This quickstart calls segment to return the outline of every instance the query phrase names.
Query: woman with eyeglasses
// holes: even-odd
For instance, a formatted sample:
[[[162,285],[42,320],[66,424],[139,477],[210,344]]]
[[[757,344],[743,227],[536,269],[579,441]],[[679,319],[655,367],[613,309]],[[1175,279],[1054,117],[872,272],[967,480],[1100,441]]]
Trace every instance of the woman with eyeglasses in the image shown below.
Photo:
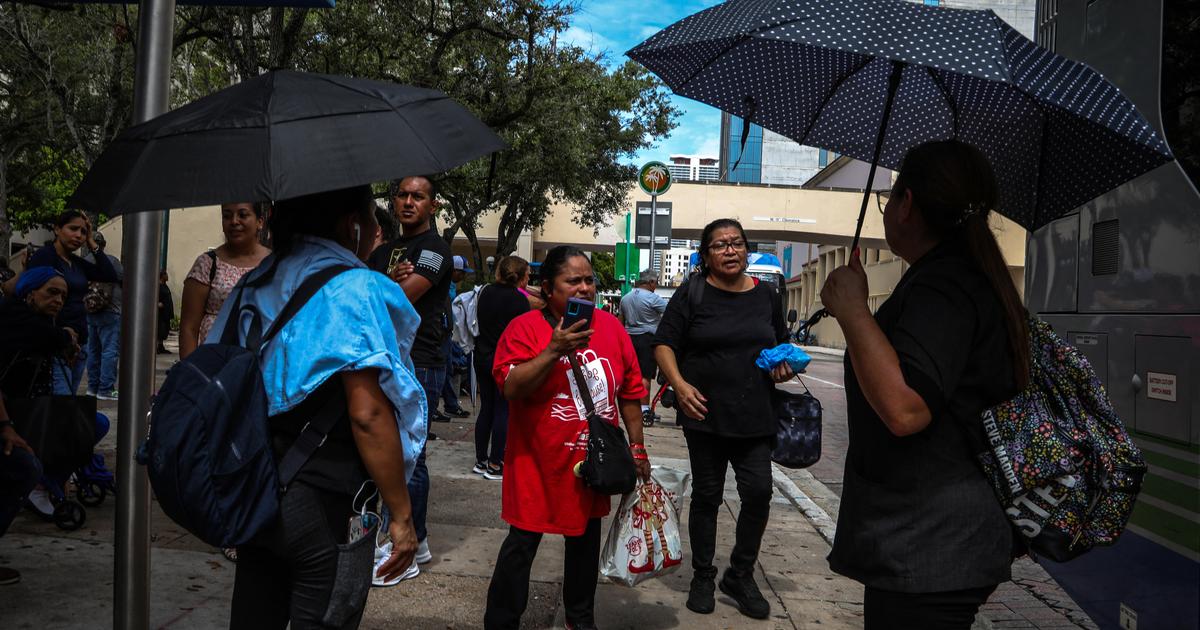
[[[786,364],[769,374],[753,365],[760,351],[787,340],[780,295],[769,286],[747,275],[747,239],[741,224],[732,219],[721,219],[708,224],[702,233],[700,271],[687,282],[704,282],[698,306],[690,305],[687,283],[673,294],[659,325],[654,342],[656,361],[676,393],[678,418],[688,445],[693,481],[693,493],[689,516],[689,531],[694,573],[686,606],[694,612],[706,614],[714,611],[716,522],[723,495],[727,466],[733,465],[741,504],[729,566],[720,582],[720,590],[734,599],[741,614],[758,619],[768,618],[771,609],[755,583],[753,573],[768,518],[772,493],[771,452],[776,430],[772,399],[775,384],[794,376]]]

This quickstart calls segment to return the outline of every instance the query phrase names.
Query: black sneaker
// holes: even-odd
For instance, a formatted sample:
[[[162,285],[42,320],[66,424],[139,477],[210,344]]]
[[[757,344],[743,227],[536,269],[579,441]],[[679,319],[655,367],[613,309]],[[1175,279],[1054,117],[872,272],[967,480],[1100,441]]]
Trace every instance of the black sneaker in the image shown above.
[[[0,567],[0,585],[10,585],[19,583],[21,578],[20,574],[17,570],[6,567]]]
[[[453,409],[454,410],[447,409],[445,413],[452,417],[457,418],[466,418],[470,417],[470,413],[463,408]]]
[[[435,410],[432,415],[432,422],[450,422],[450,417],[439,411]]]
[[[711,614],[715,608],[715,602],[714,598],[715,588],[714,580],[715,576],[715,570],[713,575],[707,575],[695,574],[692,579],[686,605],[689,610],[699,614]]]
[[[756,584],[752,574],[739,576],[728,569],[724,572],[719,585],[721,591],[735,600],[738,609],[741,614],[756,619],[766,619],[770,614],[770,605],[762,595]]]

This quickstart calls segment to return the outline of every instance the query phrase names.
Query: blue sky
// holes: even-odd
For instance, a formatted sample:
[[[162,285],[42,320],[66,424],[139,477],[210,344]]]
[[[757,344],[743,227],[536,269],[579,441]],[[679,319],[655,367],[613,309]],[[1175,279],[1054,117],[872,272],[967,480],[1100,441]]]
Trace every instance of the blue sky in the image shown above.
[[[621,63],[626,59],[625,52],[658,31],[689,15],[719,3],[717,0],[580,0],[578,11],[572,20],[572,27],[559,37],[587,50],[608,55],[610,63]],[[682,97],[672,96],[675,106],[681,111],[676,128],[670,136],[638,155],[637,164],[654,159],[665,161],[670,154],[691,154],[719,157],[720,110]]]

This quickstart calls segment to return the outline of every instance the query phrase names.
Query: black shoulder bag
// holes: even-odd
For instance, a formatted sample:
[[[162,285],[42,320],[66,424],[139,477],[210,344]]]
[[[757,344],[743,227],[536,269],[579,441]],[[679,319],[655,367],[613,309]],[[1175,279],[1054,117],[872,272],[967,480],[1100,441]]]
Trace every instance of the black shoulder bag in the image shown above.
[[[802,393],[794,393],[774,387],[773,392],[773,405],[776,417],[777,431],[771,458],[774,463],[787,468],[806,468],[816,463],[821,457],[822,407],[820,401],[813,396],[807,386],[797,375],[796,379],[806,390]],[[782,299],[778,294],[772,294],[771,301],[773,327],[777,330],[782,327]]]
[[[620,427],[606,421],[596,413],[590,390],[575,353],[571,351],[566,354],[587,414],[588,434],[586,459],[578,466],[578,473],[587,487],[598,494],[607,495],[623,495],[633,491],[637,482],[637,472],[628,442],[623,431]],[[543,309],[543,315],[554,330],[558,324],[547,311]]]

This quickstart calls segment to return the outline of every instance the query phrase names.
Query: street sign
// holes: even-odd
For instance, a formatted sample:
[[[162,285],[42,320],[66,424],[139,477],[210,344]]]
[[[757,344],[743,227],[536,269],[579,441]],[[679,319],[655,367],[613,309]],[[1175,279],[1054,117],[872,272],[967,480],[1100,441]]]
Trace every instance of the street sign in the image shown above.
[[[662,246],[669,247],[672,227],[672,203],[659,201],[655,203],[647,201],[638,201],[636,205],[636,212],[635,235],[637,244],[648,246],[653,233],[656,248]],[[656,218],[652,230],[651,226],[651,214],[652,210]]]
[[[639,267],[640,257],[640,252],[636,245],[629,243],[617,243],[615,247],[614,268],[614,272],[618,281],[631,283],[635,281],[641,270]]]
[[[642,166],[639,172],[638,179],[639,185],[643,191],[652,196],[664,194],[670,187],[672,183],[672,176],[666,164],[656,161],[651,161]]]

